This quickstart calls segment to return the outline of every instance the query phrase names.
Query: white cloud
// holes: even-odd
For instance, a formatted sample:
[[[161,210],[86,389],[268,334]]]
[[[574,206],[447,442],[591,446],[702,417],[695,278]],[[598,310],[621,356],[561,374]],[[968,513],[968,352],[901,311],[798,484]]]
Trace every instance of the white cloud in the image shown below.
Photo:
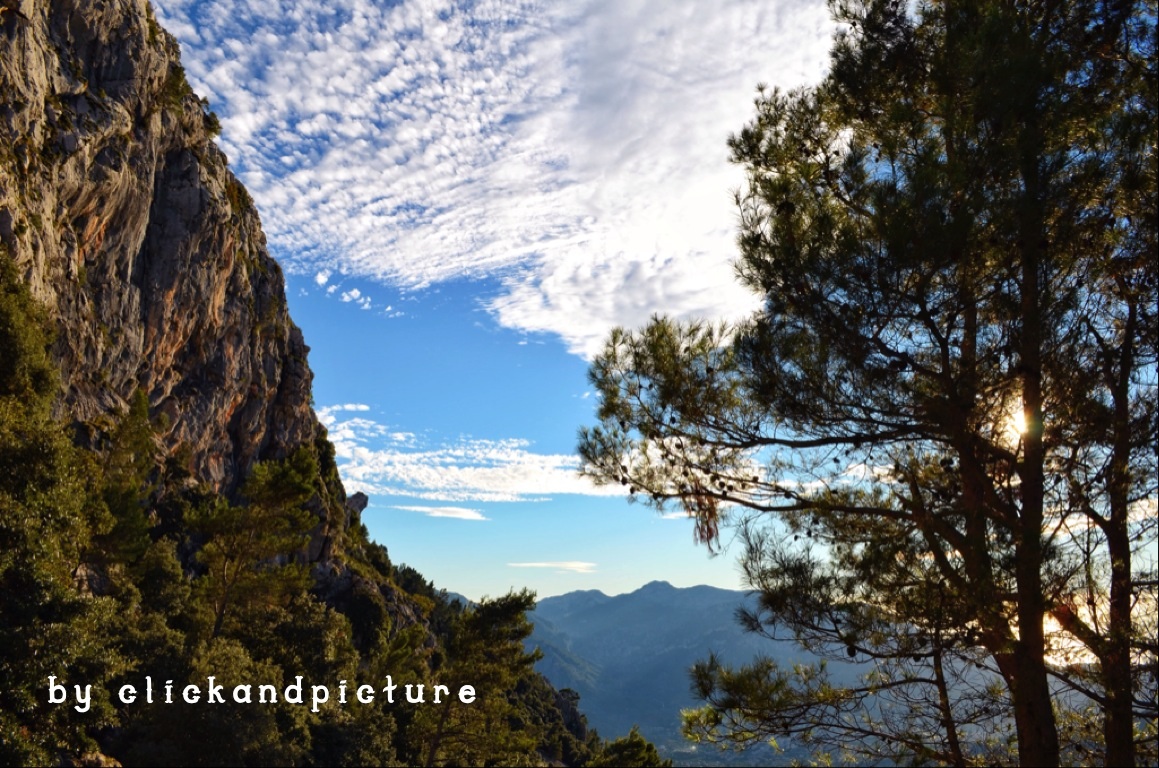
[[[347,403],[316,408],[315,413],[320,423],[328,427],[334,424],[337,420],[337,414],[343,412],[369,412],[370,406],[366,404],[356,403]]]
[[[437,507],[415,506],[393,506],[389,508],[406,511],[417,512],[432,517],[460,519],[461,520],[484,521],[489,520],[479,510],[459,507],[443,506]]]
[[[364,295],[358,288],[354,288],[349,291],[343,292],[340,297],[340,300],[345,303],[349,303],[353,302],[363,310],[368,310],[372,308],[372,301],[371,297]],[[328,290],[328,293],[332,292]]]
[[[362,491],[372,496],[400,496],[446,502],[541,501],[560,494],[615,496],[623,495],[619,486],[597,486],[587,478],[579,475],[580,460],[574,455],[536,453],[530,450],[530,442],[520,439],[492,440],[462,438],[450,443],[426,445],[413,433],[397,431],[372,419],[359,416],[340,418],[339,412],[362,409],[344,406],[317,408],[319,420],[326,426],[335,449],[339,471],[348,491]]]
[[[863,462],[857,462],[848,466],[841,474],[854,480],[893,483],[897,476],[892,465],[869,465]]]
[[[525,568],[539,568],[552,569],[562,572],[567,572],[585,574],[594,572],[598,564],[595,563],[580,561],[551,561],[547,562],[535,562],[507,563],[508,567]]]
[[[671,520],[689,520],[693,518],[685,511],[674,511],[670,512],[662,513],[659,515],[660,519]]]
[[[223,119],[222,145],[257,201],[274,251],[292,270],[328,276],[333,269],[411,289],[454,278],[499,278],[504,290],[487,307],[508,327],[559,334],[574,352],[591,355],[611,325],[639,325],[652,314],[736,316],[755,305],[731,277],[735,213],[728,193],[742,178],[727,162],[726,137],[750,119],[752,91],[759,80],[786,87],[815,81],[822,71],[832,27],[819,0],[700,2],[696,0],[524,0],[404,0],[391,4],[352,0],[255,3],[248,0],[156,0],[161,21],[181,38],[189,78]]]
[[[318,286],[326,285],[332,273],[328,270],[323,270],[316,273],[314,278],[315,282]]]

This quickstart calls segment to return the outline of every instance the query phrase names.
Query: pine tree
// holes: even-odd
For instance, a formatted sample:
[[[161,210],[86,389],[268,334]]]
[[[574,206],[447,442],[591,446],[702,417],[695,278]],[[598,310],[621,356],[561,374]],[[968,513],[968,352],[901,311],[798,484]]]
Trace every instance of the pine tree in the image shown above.
[[[431,670],[427,686],[443,684],[451,691],[442,704],[420,707],[408,729],[407,738],[413,752],[413,761],[422,765],[531,764],[539,762],[537,751],[545,736],[543,725],[525,717],[516,691],[522,677],[530,673],[540,654],[526,652],[523,643],[533,629],[525,614],[534,607],[534,593],[524,590],[472,605],[453,619],[447,643],[445,662]],[[458,697],[461,687],[470,685],[474,691],[474,700],[467,704]]]
[[[283,605],[306,589],[309,574],[305,564],[298,561],[298,555],[305,548],[315,521],[311,513],[303,506],[315,493],[318,468],[312,452],[301,447],[287,460],[279,462],[262,462],[255,465],[241,489],[247,503],[238,507],[219,497],[192,515],[191,527],[207,537],[197,557],[207,570],[197,583],[199,592],[208,607],[212,624],[211,637],[221,636],[227,619],[240,609]]]
[[[631,766],[643,768],[670,768],[673,764],[671,760],[662,760],[656,748],[641,735],[637,727],[633,727],[628,735],[614,740],[604,745],[602,751],[588,765],[594,768],[610,768],[618,766],[624,768]]]
[[[83,570],[82,555],[92,535],[103,531],[109,523],[89,494],[94,468],[71,444],[62,426],[51,418],[51,406],[56,393],[57,375],[49,355],[51,336],[45,312],[34,302],[7,253],[0,252],[0,606],[3,610],[0,637],[0,762],[11,764],[44,764],[53,762],[63,753],[83,754],[96,748],[88,731],[111,723],[111,711],[104,682],[120,666],[117,656],[109,651],[104,629],[113,616],[110,599],[83,596],[74,585]],[[68,685],[69,702],[53,704],[49,702],[49,676]],[[87,710],[81,713],[73,685],[91,686]]]
[[[150,524],[146,509],[151,491],[150,478],[156,464],[157,449],[154,440],[154,427],[149,418],[147,397],[143,391],[137,390],[130,399],[128,410],[112,433],[104,456],[102,497],[114,521],[113,529],[99,540],[99,544],[111,560],[132,563],[142,556],[150,544],[149,532]]]
[[[754,587],[809,582],[822,560],[852,589],[842,611],[825,615],[805,590],[769,589],[765,620],[864,656],[873,648],[862,629],[892,625],[898,653],[905,635],[942,636],[943,649],[967,657],[982,649],[1004,684],[1023,764],[1057,765],[1061,749],[1050,684],[1053,676],[1099,705],[1107,762],[1134,764],[1136,718],[1155,719],[1154,686],[1140,670],[1156,664],[1156,646],[1136,629],[1154,622],[1155,582],[1135,555],[1155,542],[1157,357],[1155,9],[1143,2],[924,2],[912,11],[896,0],[832,3],[839,26],[830,73],[819,86],[790,93],[760,91],[754,121],[730,141],[734,161],[746,167],[749,184],[739,193],[741,278],[764,298],[764,309],[735,329],[657,319],[639,333],[614,332],[590,373],[601,394],[600,427],[582,432],[580,449],[593,475],[663,505],[674,500],[696,518],[699,537],[711,543],[730,514],[786,523],[748,541],[746,568]],[[1056,642],[1078,644],[1093,661],[1082,679],[1055,660]],[[1048,616],[1064,630],[1047,632]]]

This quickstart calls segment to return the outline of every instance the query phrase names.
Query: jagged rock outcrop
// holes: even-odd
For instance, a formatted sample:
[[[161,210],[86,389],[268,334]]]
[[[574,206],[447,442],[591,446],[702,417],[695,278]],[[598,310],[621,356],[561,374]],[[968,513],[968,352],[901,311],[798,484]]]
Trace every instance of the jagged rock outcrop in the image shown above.
[[[36,297],[46,305],[57,327],[54,355],[61,371],[60,415],[76,423],[79,439],[94,442],[122,416],[138,388],[146,394],[152,416],[163,425],[160,444],[173,460],[180,457],[193,480],[233,497],[255,461],[284,458],[304,446],[319,459],[322,486],[310,505],[319,520],[303,557],[314,564],[315,592],[334,607],[368,603],[387,613],[396,631],[427,621],[411,597],[387,580],[357,575],[342,552],[347,531],[358,528],[367,497],[357,493],[347,502],[334,461],[334,451],[311,406],[311,375],[303,335],[288,315],[282,271],[269,254],[254,203],[213,141],[218,121],[187,84],[175,39],[158,25],[147,0],[0,0],[0,256],[11,255]],[[425,648],[436,643],[428,632]]]
[[[385,550],[369,541],[360,517],[368,502],[364,494],[345,495],[326,433],[312,410],[308,349],[287,311],[282,271],[269,255],[254,204],[212,141],[218,121],[186,83],[175,40],[157,25],[147,0],[0,0],[0,260],[11,257],[58,327],[54,355],[61,372],[60,415],[76,423],[78,439],[100,450],[140,391],[163,426],[159,441],[167,454],[146,520],[164,538],[156,568],[184,569],[189,603],[160,598],[148,607],[130,569],[95,558],[72,567],[72,580],[98,617],[115,605],[127,611],[122,628],[147,615],[149,629],[121,644],[85,635],[86,654],[116,647],[117,668],[91,665],[111,681],[157,669],[209,669],[289,676],[311,661],[315,670],[391,671],[395,664],[409,674],[454,662],[442,641],[451,631],[454,612],[417,572],[392,566]],[[292,572],[272,589],[284,603],[230,608],[247,631],[227,629],[225,597],[217,604],[205,558],[213,529],[191,529],[207,510],[199,483],[233,497],[255,461],[288,457],[305,447],[319,460],[318,496],[309,503],[318,520],[305,551],[242,555],[265,573],[270,562],[310,561],[309,595],[327,607],[305,604],[305,589]],[[388,711],[365,718],[340,710],[313,717],[318,708],[282,728],[272,716],[255,729],[234,714],[201,723],[222,740],[212,760],[270,762],[356,762],[391,761],[415,744]],[[53,732],[54,719],[35,734],[22,720],[2,719],[28,732],[28,753],[63,764],[114,764],[113,755],[128,762],[187,761],[202,744],[182,726],[192,711],[150,719],[139,707],[106,708],[99,725],[79,724],[74,732],[101,731],[82,751]],[[555,695],[544,679],[520,677],[519,709],[508,729],[522,740],[538,732],[584,756],[592,749],[574,698]],[[216,611],[212,631],[185,626],[208,608]],[[129,529],[125,540],[147,544],[146,532]],[[515,744],[500,722],[496,744]],[[284,659],[270,660],[270,649],[285,645]],[[72,647],[58,656],[68,662],[82,653]],[[384,728],[363,741],[367,724]],[[511,674],[526,674],[521,662],[512,661]],[[116,523],[135,521],[129,509]]]
[[[361,523],[361,514],[368,505],[369,501],[368,497],[363,492],[357,492],[347,497],[345,505],[346,513],[346,523],[347,527]]]
[[[299,445],[315,443],[323,433],[310,406],[311,373],[302,334],[288,316],[281,269],[268,255],[257,212],[212,139],[217,120],[186,84],[176,41],[157,25],[147,0],[0,0],[0,245],[10,253],[59,325],[55,353],[62,370],[61,408],[77,422],[93,424],[124,412],[126,401],[138,387],[146,392],[153,415],[165,414],[164,445],[173,453],[186,444],[194,477],[225,493],[232,493],[254,460],[283,457]],[[342,499],[327,505],[341,513]]]

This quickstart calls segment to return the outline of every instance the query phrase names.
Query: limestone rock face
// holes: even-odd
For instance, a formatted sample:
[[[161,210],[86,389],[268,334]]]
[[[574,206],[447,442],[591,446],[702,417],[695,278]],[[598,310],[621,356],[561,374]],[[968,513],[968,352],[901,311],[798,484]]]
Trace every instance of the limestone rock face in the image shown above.
[[[361,523],[361,513],[365,510],[368,505],[369,501],[368,497],[362,492],[357,492],[347,497],[345,505],[347,527]]]
[[[217,121],[186,84],[176,41],[157,25],[147,0],[0,0],[0,248],[10,254],[58,324],[55,355],[62,369],[62,410],[79,423],[93,423],[122,413],[136,388],[146,392],[153,415],[166,414],[164,444],[171,454],[188,445],[193,476],[225,493],[233,492],[253,461],[284,457],[300,445],[315,443],[323,433],[310,406],[311,372],[302,335],[287,313],[282,272],[269,255],[252,201],[211,139]]]

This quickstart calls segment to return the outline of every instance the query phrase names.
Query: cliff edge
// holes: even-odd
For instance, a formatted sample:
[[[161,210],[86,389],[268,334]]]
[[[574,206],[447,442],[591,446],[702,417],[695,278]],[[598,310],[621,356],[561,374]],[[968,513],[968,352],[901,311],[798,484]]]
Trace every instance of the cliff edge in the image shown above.
[[[169,453],[187,457],[192,475],[221,493],[232,494],[254,461],[283,458],[299,446],[325,440],[310,404],[312,375],[302,334],[288,316],[281,269],[269,255],[254,204],[213,141],[218,121],[187,84],[175,39],[157,24],[147,0],[0,0],[0,244],[14,259],[36,297],[48,307],[57,326],[55,355],[62,373],[61,411],[83,428],[125,413],[127,400],[141,388],[155,417],[164,414],[162,443]],[[342,499],[324,499],[327,509],[342,510]]]

